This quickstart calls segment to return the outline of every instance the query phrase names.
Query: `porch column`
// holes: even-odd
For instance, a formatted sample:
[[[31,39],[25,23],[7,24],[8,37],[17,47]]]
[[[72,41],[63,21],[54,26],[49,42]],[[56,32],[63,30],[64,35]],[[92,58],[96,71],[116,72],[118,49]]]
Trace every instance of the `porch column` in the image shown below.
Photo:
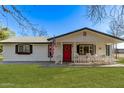
[[[110,61],[114,62],[115,52],[114,47],[114,43],[112,43],[112,60]]]
[[[63,43],[61,41],[61,65],[63,62]]]
[[[57,62],[57,45],[55,44],[54,50],[53,61],[55,61],[55,65]]]
[[[110,58],[110,62],[112,62],[112,58],[113,52],[113,45],[111,43],[110,48],[110,54],[111,52]]]
[[[75,64],[76,62],[76,58],[75,60],[76,52],[76,43],[74,41],[73,46],[73,60]]]

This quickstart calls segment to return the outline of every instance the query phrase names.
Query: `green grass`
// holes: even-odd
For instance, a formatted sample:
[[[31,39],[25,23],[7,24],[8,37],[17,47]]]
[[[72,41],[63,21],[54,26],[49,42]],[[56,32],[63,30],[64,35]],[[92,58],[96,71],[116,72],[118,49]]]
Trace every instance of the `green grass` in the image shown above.
[[[1,64],[0,67],[0,87],[24,87],[29,88],[27,87],[33,88],[33,87],[37,88],[41,87],[53,87],[51,88],[60,87],[58,88],[66,87],[70,88],[71,87],[98,87],[102,88],[113,87],[124,87],[124,68],[105,68],[91,67],[87,68],[81,67],[77,68],[79,67],[42,67],[39,65],[29,65],[19,64],[21,65],[13,64]]]
[[[124,64],[124,58],[118,58],[118,63]]]

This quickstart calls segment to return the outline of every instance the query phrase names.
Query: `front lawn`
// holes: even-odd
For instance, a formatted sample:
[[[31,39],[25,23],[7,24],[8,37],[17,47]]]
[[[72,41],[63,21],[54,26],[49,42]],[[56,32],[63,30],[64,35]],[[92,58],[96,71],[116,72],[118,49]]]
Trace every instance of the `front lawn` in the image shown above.
[[[29,65],[19,64],[20,65],[14,64],[1,64],[0,67],[0,87],[37,87],[35,88],[44,87],[53,87],[51,88],[57,87],[61,88],[62,87],[124,87],[124,68],[107,68],[89,67],[86,68],[82,67],[61,67],[42,67],[39,65],[35,65],[27,64]]]
[[[118,63],[120,63],[124,64],[124,58],[118,58]]]

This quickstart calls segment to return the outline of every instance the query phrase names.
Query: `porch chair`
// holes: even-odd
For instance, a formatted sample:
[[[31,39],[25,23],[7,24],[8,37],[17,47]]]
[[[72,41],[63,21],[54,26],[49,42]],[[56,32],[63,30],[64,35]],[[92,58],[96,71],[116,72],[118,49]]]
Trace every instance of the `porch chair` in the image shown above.
[[[86,56],[86,62],[88,63],[92,62],[93,58],[91,54],[92,53],[87,53]]]
[[[76,53],[75,52],[74,59],[74,63],[78,63],[79,61],[79,55]]]

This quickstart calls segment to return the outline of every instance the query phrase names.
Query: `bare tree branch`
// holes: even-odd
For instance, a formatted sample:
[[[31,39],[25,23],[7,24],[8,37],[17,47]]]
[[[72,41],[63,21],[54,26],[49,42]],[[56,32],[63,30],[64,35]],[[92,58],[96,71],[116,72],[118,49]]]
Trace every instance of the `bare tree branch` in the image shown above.
[[[107,14],[106,11],[105,6],[99,5],[90,5],[92,6],[88,6],[88,18],[95,23],[97,23],[101,21],[105,18],[106,18]]]
[[[23,32],[22,33],[26,33],[24,34],[21,35],[26,35],[27,32],[28,35],[29,31],[31,31],[29,32],[33,34],[32,35],[36,36],[35,32],[36,33],[38,34],[40,31],[40,36],[45,35],[44,33],[47,33],[45,31],[41,31],[43,30],[38,28],[40,27],[38,27],[34,24],[33,24],[25,17],[23,15],[20,10],[18,10],[15,6],[11,5],[9,9],[8,7],[2,5],[2,8],[4,12],[10,14],[12,17],[17,23],[21,28],[22,30],[23,28]]]
[[[124,33],[124,16],[117,16],[119,17],[115,18],[111,21],[109,26],[112,34],[117,37],[123,37]]]
[[[112,20],[115,18],[119,17],[120,16],[124,16],[124,5],[115,6],[117,5],[110,6],[100,5],[90,5],[92,6],[88,6],[88,10],[87,13],[88,17],[93,23],[97,23],[102,21],[106,18],[108,18]]]

